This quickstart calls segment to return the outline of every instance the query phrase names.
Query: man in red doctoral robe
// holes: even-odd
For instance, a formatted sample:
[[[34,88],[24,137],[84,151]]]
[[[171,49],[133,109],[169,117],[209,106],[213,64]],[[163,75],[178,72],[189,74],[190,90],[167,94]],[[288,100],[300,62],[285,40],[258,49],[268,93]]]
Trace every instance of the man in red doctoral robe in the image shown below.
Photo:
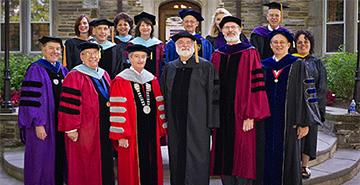
[[[259,55],[255,48],[247,43],[242,43],[239,38],[241,31],[241,20],[235,17],[228,16],[223,18],[219,24],[227,44],[215,52],[212,57],[212,62],[219,74],[220,86],[220,128],[216,130],[213,136],[212,158],[211,163],[213,175],[221,175],[223,184],[225,185],[232,184],[251,184],[256,177],[256,135],[254,127],[254,123],[267,117],[270,115],[268,101],[264,85],[264,76],[261,65]]]
[[[100,45],[93,43],[85,42],[79,45],[79,49],[81,50],[80,57],[83,63],[77,66],[68,74],[64,80],[60,101],[59,114],[59,130],[66,132],[65,143],[68,162],[68,185],[114,185],[113,158],[113,149],[111,140],[109,138],[109,133],[110,123],[109,118],[110,114],[109,109],[109,84],[110,78],[107,72],[98,66],[100,58]]]
[[[162,160],[160,146],[160,137],[166,135],[167,122],[166,122],[164,101],[157,78],[144,68],[146,60],[150,53],[149,49],[142,45],[133,45],[128,47],[129,57],[131,63],[131,67],[119,73],[111,83],[110,98],[110,120],[111,124],[110,131],[110,137],[113,141],[118,155],[118,184],[123,185],[163,185]]]

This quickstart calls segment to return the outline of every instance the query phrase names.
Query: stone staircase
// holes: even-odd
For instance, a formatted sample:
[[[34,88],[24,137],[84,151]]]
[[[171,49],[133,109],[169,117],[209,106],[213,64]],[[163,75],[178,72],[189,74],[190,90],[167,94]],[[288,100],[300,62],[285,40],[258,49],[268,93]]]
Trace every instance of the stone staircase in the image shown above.
[[[357,177],[353,179],[360,179],[360,150],[338,148],[338,146],[342,146],[333,132],[333,126],[330,124],[326,124],[320,128],[318,134],[317,155],[317,159],[310,162],[310,168],[312,172],[311,178],[303,181],[303,185],[340,185],[350,180],[355,176]],[[18,148],[16,149],[4,149],[3,158],[3,170],[8,174],[16,179],[23,180],[24,148]],[[162,152],[164,168],[164,185],[170,185],[168,159],[167,147],[162,146]],[[217,177],[212,177],[210,181],[210,185],[221,185],[221,180]],[[326,111],[331,114],[347,114],[343,110],[331,109]]]
[[[312,174],[311,178],[303,181],[305,185],[339,185],[349,180],[353,177],[359,172],[360,168],[360,151],[355,150],[343,149],[337,149],[337,138],[328,134],[323,131],[319,131],[318,138],[317,159],[310,162]],[[6,172],[13,177],[20,180],[23,180],[23,156],[24,151],[22,147],[17,149],[9,150],[4,150],[4,163],[3,167]],[[163,146],[162,150],[163,156],[164,170],[164,174],[165,178],[169,178],[168,169],[168,165],[167,148]],[[212,182],[211,184],[221,184],[220,180],[216,180],[215,179],[216,183]],[[168,184],[169,180],[164,178],[165,184]]]

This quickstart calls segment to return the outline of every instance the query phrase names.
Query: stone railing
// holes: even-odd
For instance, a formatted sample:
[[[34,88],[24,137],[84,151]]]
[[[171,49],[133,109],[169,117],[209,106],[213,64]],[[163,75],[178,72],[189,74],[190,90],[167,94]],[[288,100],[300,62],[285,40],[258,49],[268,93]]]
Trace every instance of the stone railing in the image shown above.
[[[5,148],[8,147],[16,147],[22,145],[21,141],[20,141],[18,125],[17,122],[18,118],[18,114],[16,113],[0,113],[0,141],[1,146]]]
[[[326,117],[327,123],[332,129],[333,133],[337,136],[338,142],[337,144],[339,148],[349,148],[353,149],[360,150],[360,114],[353,115],[349,115],[345,109],[339,109],[335,108],[327,107],[327,112]]]

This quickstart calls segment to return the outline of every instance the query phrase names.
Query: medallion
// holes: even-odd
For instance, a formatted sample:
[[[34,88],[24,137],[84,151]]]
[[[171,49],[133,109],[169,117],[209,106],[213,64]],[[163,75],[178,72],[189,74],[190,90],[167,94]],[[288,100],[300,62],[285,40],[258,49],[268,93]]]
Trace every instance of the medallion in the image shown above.
[[[143,107],[143,111],[145,114],[149,114],[151,111],[151,110],[150,106],[146,105]]]

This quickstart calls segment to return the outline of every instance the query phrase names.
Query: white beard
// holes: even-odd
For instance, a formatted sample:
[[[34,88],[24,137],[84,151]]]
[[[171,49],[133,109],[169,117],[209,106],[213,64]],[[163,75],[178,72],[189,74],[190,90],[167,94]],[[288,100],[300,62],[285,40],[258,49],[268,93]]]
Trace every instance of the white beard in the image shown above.
[[[176,47],[176,52],[177,52],[179,56],[186,57],[191,56],[194,52],[194,47],[189,48],[189,50],[181,50],[180,48]]]
[[[238,42],[240,40],[239,37],[239,36],[230,37],[224,36],[224,38],[226,41],[227,42]]]

